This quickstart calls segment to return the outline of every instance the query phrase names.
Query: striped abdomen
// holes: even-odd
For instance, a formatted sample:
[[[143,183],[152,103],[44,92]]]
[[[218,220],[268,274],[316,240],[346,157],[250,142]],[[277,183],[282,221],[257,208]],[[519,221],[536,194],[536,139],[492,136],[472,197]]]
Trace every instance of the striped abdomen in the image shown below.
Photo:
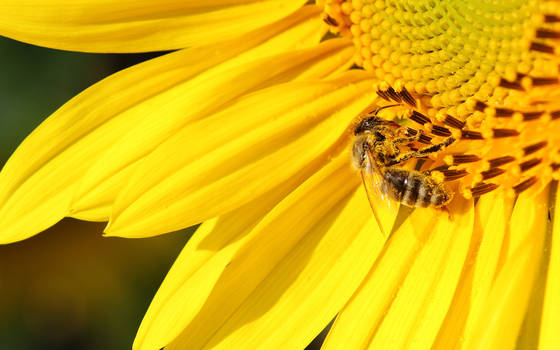
[[[432,178],[417,171],[393,167],[388,167],[383,174],[387,187],[387,193],[391,198],[408,206],[413,207],[440,207],[446,204],[450,201],[451,197],[442,184],[436,182]]]

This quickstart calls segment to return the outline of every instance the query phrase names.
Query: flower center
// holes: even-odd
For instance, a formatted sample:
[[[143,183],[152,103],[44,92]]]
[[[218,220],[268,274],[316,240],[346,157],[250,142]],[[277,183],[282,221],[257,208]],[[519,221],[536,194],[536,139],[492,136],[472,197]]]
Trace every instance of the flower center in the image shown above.
[[[417,1],[413,0],[325,0],[324,18],[334,32],[352,38],[355,48],[355,63],[374,74],[380,81],[380,95],[394,102],[389,90],[408,91],[417,97],[420,103],[413,121],[437,141],[451,133],[459,141],[439,158],[450,167],[435,175],[453,180],[462,175],[463,194],[467,197],[479,195],[499,187],[514,195],[531,188],[537,190],[560,176],[560,88],[559,84],[560,36],[560,2],[539,0],[502,1],[498,0]]]

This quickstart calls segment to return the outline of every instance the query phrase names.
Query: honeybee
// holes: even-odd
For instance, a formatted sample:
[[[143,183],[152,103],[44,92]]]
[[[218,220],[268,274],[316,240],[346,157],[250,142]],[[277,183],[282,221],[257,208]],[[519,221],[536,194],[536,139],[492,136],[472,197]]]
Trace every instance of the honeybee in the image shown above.
[[[444,208],[452,200],[453,194],[448,191],[443,184],[438,182],[431,177],[428,172],[422,172],[401,167],[398,165],[412,158],[419,158],[443,149],[455,141],[454,137],[449,137],[439,144],[435,144],[419,150],[403,152],[399,147],[419,140],[422,135],[421,129],[414,135],[398,135],[395,128],[398,124],[386,121],[377,116],[380,109],[398,106],[396,105],[389,105],[376,109],[373,113],[369,113],[355,126],[352,154],[354,164],[361,173],[363,182],[376,219],[383,232],[378,206],[383,202],[390,206],[389,200],[392,200],[410,207],[421,207]],[[379,196],[383,201],[375,201]]]

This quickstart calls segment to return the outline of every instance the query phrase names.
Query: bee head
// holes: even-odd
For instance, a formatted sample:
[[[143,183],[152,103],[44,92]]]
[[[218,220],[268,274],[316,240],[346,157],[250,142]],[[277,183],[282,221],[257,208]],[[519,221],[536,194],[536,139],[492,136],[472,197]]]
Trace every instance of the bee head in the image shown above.
[[[360,122],[355,129],[354,132],[355,136],[365,132],[370,131],[370,132],[375,128],[383,124],[384,120],[376,116],[372,116],[372,117],[367,118],[360,121]]]

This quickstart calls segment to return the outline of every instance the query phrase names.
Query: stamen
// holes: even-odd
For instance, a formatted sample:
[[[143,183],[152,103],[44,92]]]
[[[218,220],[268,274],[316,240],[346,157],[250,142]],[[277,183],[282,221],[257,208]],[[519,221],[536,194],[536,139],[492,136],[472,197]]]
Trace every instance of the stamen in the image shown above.
[[[541,163],[542,159],[538,158],[536,158],[524,162],[518,165],[521,173],[526,171]]]
[[[560,38],[560,33],[558,32],[546,29],[538,29],[536,32],[536,37],[539,38],[552,38],[550,39]]]
[[[454,128],[461,129],[465,126],[465,122],[464,122],[449,115],[446,115],[445,120],[444,118],[443,123],[449,126]]]
[[[459,154],[457,155],[450,155],[445,157],[445,162],[448,164],[457,165],[461,164],[468,163],[476,162],[481,160],[481,158],[476,155],[468,154]]]
[[[510,129],[492,129],[492,137],[495,138],[500,138],[507,137],[518,136],[519,134],[520,133],[516,130]]]
[[[499,86],[504,88],[518,90],[523,90],[523,88],[520,83],[516,81],[512,82],[510,82],[504,79],[501,79]]]
[[[503,156],[505,157],[500,157],[492,159],[488,161],[490,168],[493,168],[501,166],[509,163],[515,161],[516,158],[515,158],[511,156]]]
[[[403,100],[412,107],[416,107],[416,101],[413,97],[403,85],[402,88],[399,93],[401,94]]]
[[[521,193],[526,190],[537,182],[537,178],[534,176],[512,187],[515,192],[515,194],[519,195]]]
[[[447,137],[451,136],[451,132],[446,128],[440,126],[434,125],[433,124],[431,133],[434,135],[438,136]]]
[[[465,176],[469,174],[467,171],[463,169],[459,169],[461,170],[441,170],[441,172],[444,176],[444,181],[451,181],[456,180]]]
[[[545,15],[544,20],[545,22],[549,23],[560,22],[560,17],[559,17],[556,15]]]
[[[524,112],[523,115],[523,121],[529,121],[537,119],[545,112],[542,111],[538,111],[534,112]]]
[[[531,50],[532,50],[545,53],[552,54],[554,53],[554,47],[544,44],[536,42],[531,42],[530,49]]]
[[[487,106],[488,105],[483,102],[477,100],[475,105],[475,109],[478,111],[484,111],[484,110]]]
[[[523,152],[524,156],[526,156],[535,152],[547,146],[548,142],[547,141],[543,141],[538,143],[537,143],[527,146],[523,148]]]
[[[554,111],[550,113],[551,119],[554,120],[560,118],[560,110],[556,110],[558,111]]]
[[[462,130],[461,138],[463,139],[472,140],[480,140],[484,139],[481,133],[476,131],[466,130]]]
[[[418,142],[426,144],[431,144],[431,142],[432,138],[424,134],[423,134],[419,136]]]
[[[499,185],[492,183],[480,183],[473,187],[469,190],[470,192],[472,197],[478,197],[482,195],[490,192],[494,190],[499,187]]]
[[[502,174],[506,172],[506,170],[501,168],[492,168],[492,169],[482,172],[481,171],[482,178],[483,180],[487,180],[493,178]]]
[[[559,82],[558,78],[554,77],[548,77],[534,78],[533,76],[532,81],[532,85],[535,86],[549,85],[556,84]]]
[[[495,111],[495,116],[498,117],[510,117],[514,114],[514,110],[510,109],[502,108],[496,108]]]
[[[322,20],[327,24],[331,26],[337,27],[339,24],[337,20],[336,22],[336,19],[327,14],[324,14]]]
[[[422,125],[429,123],[431,123],[431,120],[426,116],[415,110],[414,110],[410,116],[408,118]]]

